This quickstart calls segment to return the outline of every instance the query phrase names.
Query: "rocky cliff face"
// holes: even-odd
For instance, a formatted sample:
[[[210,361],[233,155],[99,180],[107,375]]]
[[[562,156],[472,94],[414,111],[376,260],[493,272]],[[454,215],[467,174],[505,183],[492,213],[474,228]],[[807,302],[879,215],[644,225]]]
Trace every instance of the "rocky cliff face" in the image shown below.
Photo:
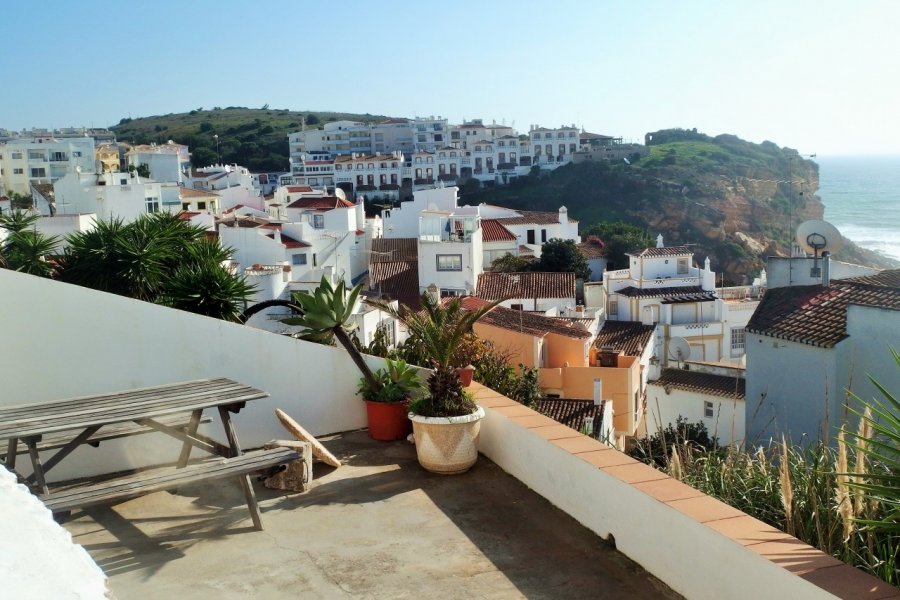
[[[620,219],[648,229],[652,236],[662,232],[666,245],[693,244],[698,262],[709,256],[716,271],[725,274],[726,283],[749,283],[764,266],[767,255],[788,253],[793,233],[801,221],[823,218],[824,208],[816,193],[819,185],[818,166],[791,149],[781,148],[770,142],[754,144],[730,135],[711,137],[693,131],[666,130],[647,135],[651,143],[649,155],[630,164],[584,163],[560,168],[536,182],[523,182],[509,187],[479,191],[469,200],[491,202],[528,210],[555,210],[561,205],[567,206],[570,215],[580,221],[582,229],[596,222]],[[858,254],[852,246],[838,258],[871,264],[877,263],[877,256]]]

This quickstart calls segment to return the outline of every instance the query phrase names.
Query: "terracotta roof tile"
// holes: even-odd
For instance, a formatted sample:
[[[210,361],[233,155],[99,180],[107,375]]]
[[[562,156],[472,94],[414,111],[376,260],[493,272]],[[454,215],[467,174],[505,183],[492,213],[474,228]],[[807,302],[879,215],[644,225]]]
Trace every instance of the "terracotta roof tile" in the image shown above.
[[[307,247],[311,247],[311,245],[305,242],[300,241],[293,238],[282,233],[281,236],[281,242],[284,247],[290,249],[302,248]],[[274,233],[267,235],[270,239],[274,239]]]
[[[398,300],[401,304],[417,311],[421,306],[421,297],[419,292],[418,261],[394,261],[392,262],[377,262],[370,265],[369,277],[371,289],[379,291],[382,295]]]
[[[659,379],[651,383],[661,386],[667,386],[686,391],[735,399],[745,399],[745,379],[711,374],[702,372],[664,368]]]
[[[417,238],[376,238],[372,240],[372,246],[369,261],[371,263],[381,262],[412,261],[418,262],[418,242]]]
[[[820,347],[833,347],[847,336],[846,324],[847,306],[852,304],[900,311],[900,270],[888,270],[872,276],[835,280],[827,287],[820,285],[784,287],[768,290],[747,325],[747,331],[777,338]]]
[[[481,223],[482,233],[482,242],[516,241],[517,237],[496,219],[482,219]]]
[[[573,273],[539,272],[507,273],[498,273],[486,272],[479,275],[476,295],[487,300],[494,300],[510,298],[575,298],[575,277]]]
[[[500,223],[506,225],[544,224],[559,224],[559,212],[517,211],[520,216],[512,217],[503,217],[495,219]],[[567,223],[577,223],[577,221],[568,217]]]
[[[517,331],[540,337],[551,333],[577,339],[585,339],[591,337],[590,333],[579,323],[554,318],[534,313],[497,306],[480,318],[479,322],[484,324],[511,331]],[[463,308],[467,310],[477,310],[488,302],[482,299],[467,296],[463,301]]]
[[[220,195],[215,192],[194,189],[190,188],[183,188],[179,188],[179,192],[180,198],[197,197],[216,197]]]
[[[306,193],[314,191],[310,186],[289,186],[286,188],[288,193]]]
[[[332,210],[338,208],[349,208],[355,206],[353,202],[333,196],[326,196],[324,197],[301,198],[294,201],[287,205],[287,208],[297,209],[318,210]]]
[[[609,346],[622,351],[628,356],[641,356],[651,338],[656,325],[645,325],[639,322],[629,321],[610,321],[605,321],[594,342],[594,346],[598,348]]]
[[[711,301],[716,299],[715,293],[711,291],[705,291],[699,286],[668,286],[656,288],[639,288],[631,286],[613,292],[628,297],[647,298],[663,298],[663,304],[686,302]]]
[[[664,247],[660,248],[656,247],[647,248],[639,252],[633,252],[625,253],[629,256],[648,258],[657,257],[678,256],[693,255],[693,250],[686,246],[672,246],[670,247]]]
[[[605,252],[604,248],[605,244],[601,239],[595,236],[589,236],[587,240],[576,245],[577,250],[588,260],[604,257]]]
[[[581,431],[586,418],[590,420],[592,425],[592,435],[600,434],[603,412],[603,405],[595,405],[592,400],[543,398],[538,401],[535,408],[540,413],[576,430]]]

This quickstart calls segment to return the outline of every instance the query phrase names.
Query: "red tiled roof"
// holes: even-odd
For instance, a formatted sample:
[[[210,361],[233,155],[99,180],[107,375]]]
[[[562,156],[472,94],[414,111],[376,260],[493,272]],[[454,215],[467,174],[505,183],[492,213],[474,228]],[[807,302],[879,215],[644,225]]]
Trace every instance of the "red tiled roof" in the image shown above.
[[[900,311],[900,270],[888,270],[872,276],[833,280],[830,286],[814,285],[777,288],[768,290],[747,325],[747,331],[790,341],[827,348],[833,347],[848,336],[846,326],[847,306],[852,304]]]
[[[669,386],[673,388],[696,393],[743,400],[745,396],[745,379],[685,370],[664,368],[659,379],[650,383],[661,386]]]
[[[499,222],[495,219],[482,219],[481,223],[482,233],[482,242],[516,241],[516,236]]]
[[[649,258],[656,257],[678,256],[693,255],[693,250],[686,246],[659,247],[646,248],[640,252],[630,252],[626,253],[628,256]]]
[[[242,208],[245,206],[242,204],[238,204],[233,207],[230,208],[223,211],[222,212],[223,215],[231,213],[240,208]]]
[[[417,238],[376,238],[372,240],[372,246],[369,261],[370,263],[381,262],[412,261],[418,261],[418,242]]]
[[[338,208],[347,208],[355,206],[353,202],[333,196],[324,196],[326,197],[305,198],[301,198],[294,201],[287,205],[287,208],[297,209],[318,210],[330,210]]]
[[[603,257],[605,253],[604,248],[604,242],[599,238],[595,236],[589,236],[587,240],[576,245],[577,250],[588,260]]]
[[[711,301],[716,299],[714,291],[705,291],[699,286],[670,286],[655,288],[639,288],[630,286],[619,290],[614,293],[629,297],[644,298],[663,298],[662,303],[667,304],[686,302]]]
[[[281,236],[281,242],[284,247],[290,249],[302,248],[307,247],[311,247],[311,245],[309,244],[295,239],[282,233]],[[274,239],[274,233],[267,235],[270,239]]]
[[[486,272],[479,275],[476,295],[487,300],[493,300],[511,298],[575,298],[575,273],[539,272],[507,273],[498,273]]]
[[[600,434],[603,412],[603,405],[595,405],[593,400],[571,399],[543,398],[538,400],[535,409],[542,414],[577,431],[581,431],[586,418],[591,422],[592,435]]]
[[[304,193],[311,192],[314,190],[308,186],[288,186],[287,189],[288,193]]]
[[[395,118],[391,118],[381,122],[381,124],[405,124],[409,123],[409,119]]]
[[[538,314],[496,306],[479,319],[480,323],[511,331],[521,332],[540,337],[552,333],[572,338],[581,339],[589,338],[591,334],[579,323],[553,318]],[[489,303],[485,300],[477,297],[467,296],[462,299],[462,308],[471,311],[478,310]]]
[[[656,325],[645,325],[639,322],[629,321],[605,321],[594,342],[594,347],[599,348],[606,346],[611,346],[617,351],[621,350],[626,356],[641,356],[650,340]]]
[[[183,188],[179,188],[179,194],[181,198],[190,197],[213,197],[220,195],[215,192],[194,189],[190,188]]]
[[[383,295],[396,300],[413,310],[421,309],[421,297],[419,292],[418,261],[394,261],[392,262],[377,262],[370,265],[369,277],[371,289],[379,292]]]
[[[182,212],[178,214],[178,217],[183,220],[189,220],[192,218],[201,214],[200,212]]]
[[[505,225],[543,224],[555,224],[559,223],[559,212],[554,212],[517,211],[521,216],[513,217],[503,217],[495,219]],[[568,218],[567,223],[577,223],[575,219]]]

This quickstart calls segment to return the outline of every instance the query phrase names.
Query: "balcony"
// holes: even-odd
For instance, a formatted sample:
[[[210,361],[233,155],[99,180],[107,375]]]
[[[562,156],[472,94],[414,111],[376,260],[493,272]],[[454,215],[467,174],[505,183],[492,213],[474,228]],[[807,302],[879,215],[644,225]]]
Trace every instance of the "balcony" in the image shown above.
[[[350,357],[337,349],[6,270],[0,270],[0,287],[11,296],[31,299],[14,311],[0,311],[0,326],[17,348],[0,365],[5,393],[0,402],[33,402],[214,376],[222,372],[271,394],[271,398],[250,404],[235,417],[243,447],[250,449],[285,434],[271,412],[282,407],[345,462],[337,471],[316,464],[312,489],[303,494],[272,492],[255,483],[266,532],[251,531],[239,489],[231,482],[186,486],[175,493],[162,492],[117,505],[74,512],[64,526],[107,574],[115,597],[241,598],[260,597],[560,598],[570,597],[676,598],[667,584],[688,598],[831,597],[888,598],[893,589],[627,456],[477,384],[471,390],[487,414],[482,423],[479,461],[469,473],[454,478],[430,475],[420,469],[407,442],[374,443],[358,430],[366,425],[365,409],[355,394],[356,370]],[[160,447],[149,433],[138,440],[104,442],[100,448],[82,447],[53,473],[58,477],[76,478],[92,468],[133,468],[179,451],[179,444]],[[66,356],[52,378],[39,378],[48,345]],[[59,572],[55,556],[32,556],[48,575]],[[255,348],[265,360],[246,360],[246,348]],[[41,580],[28,578],[29,589],[41,590]],[[105,340],[84,351],[86,338]],[[158,351],[165,361],[140,360]],[[9,577],[24,580],[24,575],[5,570]],[[7,547],[17,543],[0,532]],[[380,359],[366,358],[374,368]]]
[[[456,173],[450,173],[448,174],[441,174],[438,176],[438,180],[444,182],[448,182],[455,181],[458,177]]]
[[[392,183],[390,184],[382,184],[379,186],[379,190],[384,191],[394,191],[399,190],[399,184]]]
[[[356,190],[362,192],[370,191],[374,191],[378,188],[376,186],[371,184],[366,184],[368,185],[358,185],[356,186]]]
[[[418,178],[414,179],[414,185],[430,185],[434,184],[434,178],[432,177],[428,177],[424,178]]]

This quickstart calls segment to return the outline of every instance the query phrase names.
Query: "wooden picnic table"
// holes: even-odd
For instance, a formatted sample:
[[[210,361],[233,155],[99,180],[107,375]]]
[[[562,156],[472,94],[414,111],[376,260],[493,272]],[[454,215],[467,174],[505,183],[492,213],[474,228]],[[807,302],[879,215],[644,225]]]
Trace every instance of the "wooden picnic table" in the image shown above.
[[[0,441],[7,440],[5,462],[52,510],[62,511],[74,507],[122,500],[184,483],[234,475],[238,477],[255,527],[262,530],[260,514],[249,476],[252,471],[275,466],[300,457],[296,450],[274,449],[244,453],[240,447],[231,415],[238,412],[250,401],[268,397],[268,393],[226,378],[214,378],[149,387],[113,393],[4,407],[0,407]],[[181,441],[182,448],[175,466],[152,473],[131,475],[118,481],[89,482],[57,492],[51,490],[46,481],[46,474],[80,446],[87,443],[97,444],[99,440],[148,431],[158,431]],[[197,432],[205,409],[217,408],[228,444],[223,444]],[[16,471],[16,456],[24,447],[30,459],[32,474],[24,477]],[[199,448],[213,455],[216,459],[188,465],[192,448]],[[40,451],[56,447],[55,452],[45,460],[40,456]],[[177,423],[178,414],[184,415],[186,423]],[[55,441],[41,445],[45,438]]]

